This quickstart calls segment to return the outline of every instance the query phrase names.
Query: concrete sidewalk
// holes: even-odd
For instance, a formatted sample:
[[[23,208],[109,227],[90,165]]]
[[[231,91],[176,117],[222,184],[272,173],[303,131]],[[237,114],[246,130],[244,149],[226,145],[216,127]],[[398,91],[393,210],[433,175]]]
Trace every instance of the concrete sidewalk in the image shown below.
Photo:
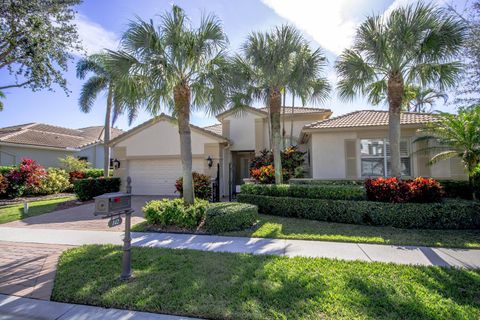
[[[158,314],[116,309],[109,309],[97,307],[64,303],[31,299],[5,295],[0,294],[0,320],[21,320],[25,319],[48,320],[127,320],[131,319],[140,320],[180,320],[195,319],[184,317]]]
[[[132,244],[136,246],[199,250],[206,251],[263,254],[270,254],[293,257],[294,256],[334,258],[338,259],[371,261],[430,266],[451,266],[469,268],[480,268],[480,250],[421,247],[365,244],[317,241],[273,239],[198,235],[162,233],[145,233],[133,232],[132,237]],[[123,232],[86,231],[72,230],[34,229],[0,227],[0,241],[55,244],[67,245],[102,244],[122,244]]]

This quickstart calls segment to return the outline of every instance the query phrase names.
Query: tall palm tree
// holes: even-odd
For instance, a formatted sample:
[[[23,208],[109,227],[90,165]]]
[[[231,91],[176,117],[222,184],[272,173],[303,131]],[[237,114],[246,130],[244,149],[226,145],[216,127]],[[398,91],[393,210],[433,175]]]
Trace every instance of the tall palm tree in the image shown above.
[[[89,73],[93,75],[83,84],[79,100],[80,110],[86,113],[90,112],[99,93],[106,92],[107,96],[104,129],[104,176],[108,178],[110,163],[110,149],[109,144],[111,132],[111,126],[115,121],[117,117],[125,111],[127,106],[124,94],[121,90],[120,80],[115,78],[113,73],[109,68],[107,63],[108,53],[98,53],[79,60],[76,66],[77,77],[82,80],[86,78]],[[129,112],[129,122],[131,123],[136,114],[135,112]]]
[[[228,90],[226,78],[227,62],[225,51],[228,41],[219,19],[213,15],[203,16],[197,29],[192,27],[184,11],[179,6],[173,6],[172,11],[162,15],[160,24],[156,27],[152,21],[139,20],[131,22],[121,41],[121,51],[111,53],[110,64],[115,67],[119,77],[134,79],[125,89],[141,103],[152,115],[156,115],[162,110],[170,111],[178,121],[183,177],[183,198],[186,205],[194,203],[194,196],[192,170],[192,158],[190,120],[190,112],[200,108],[211,114],[216,114],[226,107]]]
[[[432,164],[442,160],[458,157],[462,160],[469,177],[470,186],[473,190],[473,182],[475,171],[480,162],[480,106],[476,106],[468,109],[461,109],[457,115],[445,113],[440,113],[438,122],[433,123],[429,125],[422,131],[422,135],[413,142],[424,141],[433,141],[434,143],[429,146],[418,151],[419,152],[433,152],[434,154],[430,161]],[[473,192],[473,198],[475,199],[475,192]]]
[[[5,94],[1,91],[0,92],[0,99],[4,99],[5,98]],[[0,101],[0,111],[2,111],[4,107],[4,105],[2,101]]]
[[[312,51],[307,43],[298,30],[288,25],[284,25],[266,33],[253,32],[249,35],[243,46],[241,55],[237,55],[232,59],[231,68],[231,75],[233,79],[230,84],[233,92],[231,98],[232,106],[239,108],[246,105],[251,105],[253,101],[263,101],[268,107],[273,141],[272,145],[275,171],[275,184],[282,183],[282,169],[280,153],[282,136],[281,132],[280,119],[282,100],[282,89],[287,88],[290,82],[294,71],[292,62],[296,54],[303,49],[308,51],[311,63],[310,70],[311,74],[315,75],[314,79],[308,83],[310,87],[304,91],[309,93],[308,99],[315,103],[323,101],[328,94],[329,88],[325,81],[320,75],[323,71],[323,64],[325,58],[319,49]]]
[[[406,86],[411,85],[417,85],[423,88],[428,87],[438,89],[442,91],[454,85],[456,77],[460,72],[462,66],[460,62],[455,60],[461,50],[465,35],[465,27],[464,22],[444,10],[421,3],[393,10],[389,16],[373,16],[368,18],[358,27],[352,48],[344,50],[336,64],[336,69],[340,78],[338,85],[340,97],[347,100],[359,95],[367,96],[369,101],[373,104],[379,104],[383,97],[387,97],[389,109],[389,144],[390,142],[392,176],[400,177],[401,173],[400,152],[400,114]]]

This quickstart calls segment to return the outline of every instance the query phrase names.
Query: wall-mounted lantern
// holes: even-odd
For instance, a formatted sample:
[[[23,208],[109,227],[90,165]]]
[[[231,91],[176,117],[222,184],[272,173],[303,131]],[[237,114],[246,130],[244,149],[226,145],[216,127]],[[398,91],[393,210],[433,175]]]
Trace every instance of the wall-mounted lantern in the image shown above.
[[[205,160],[207,160],[208,167],[211,168],[213,165],[213,158],[212,160],[211,156],[207,156],[209,157]]]
[[[121,164],[119,160],[118,159],[114,159],[113,162],[113,166],[115,169],[119,169],[120,168],[120,164]]]

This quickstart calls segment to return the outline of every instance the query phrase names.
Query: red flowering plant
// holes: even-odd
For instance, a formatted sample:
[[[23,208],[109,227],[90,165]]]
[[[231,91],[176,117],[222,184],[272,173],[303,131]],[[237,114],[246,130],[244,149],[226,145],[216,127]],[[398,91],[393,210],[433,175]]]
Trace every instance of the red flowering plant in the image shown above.
[[[47,173],[44,167],[38,164],[35,160],[23,158],[18,168],[12,170],[8,173],[6,177],[8,181],[7,195],[13,198],[18,197],[24,194],[33,194],[37,193],[41,185],[41,183],[46,177]]]
[[[275,170],[273,165],[268,165],[260,167],[259,169],[253,168],[250,171],[250,176],[258,182],[256,183],[265,184],[271,184],[275,183]],[[283,171],[283,176],[285,180],[288,174],[288,173],[285,169],[281,171]]]
[[[287,182],[291,177],[295,177],[297,173],[303,171],[301,169],[305,160],[304,158],[305,152],[300,152],[296,146],[291,146],[281,151],[281,157],[283,177],[284,182]],[[273,155],[271,151],[263,150],[260,154],[252,159],[250,166],[250,176],[259,182],[267,184],[270,183],[274,183],[274,179],[270,179],[267,173],[271,173],[273,169]],[[264,181],[271,181],[269,182],[262,182],[257,178],[262,175]]]
[[[85,172],[81,171],[73,171],[69,172],[69,181],[72,185],[74,181],[78,179],[84,179],[86,176]]]
[[[365,187],[368,200],[373,201],[398,203],[413,202],[421,203],[430,202],[440,202],[444,194],[443,189],[435,179],[419,177],[412,180],[400,180],[395,177],[387,178],[378,178],[365,180]]]

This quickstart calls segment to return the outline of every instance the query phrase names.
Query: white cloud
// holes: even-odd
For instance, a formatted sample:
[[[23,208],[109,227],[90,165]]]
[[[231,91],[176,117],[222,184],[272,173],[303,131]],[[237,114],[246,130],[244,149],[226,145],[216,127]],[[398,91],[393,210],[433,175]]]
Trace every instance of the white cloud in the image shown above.
[[[345,13],[352,1],[348,0],[320,1],[298,0],[262,0],[265,4],[271,8],[280,16],[290,21],[307,33],[324,48],[336,54],[338,54],[352,43],[356,25],[359,21],[351,17],[347,17]]]
[[[97,53],[101,51],[106,48],[109,49],[116,49],[118,45],[119,39],[116,34],[103,28],[101,25],[90,20],[85,16],[79,13],[76,17],[75,22],[79,36],[82,42],[84,50],[88,53],[87,54]]]
[[[366,14],[374,14],[375,10],[364,10],[370,6],[373,7],[380,2],[368,0],[333,0],[329,1],[311,0],[262,0],[262,2],[274,10],[280,16],[294,24],[300,29],[309,35],[325,49],[337,55],[342,52],[342,50],[351,46],[355,34],[356,28],[363,20]],[[419,0],[395,0],[387,9],[384,14],[387,15],[395,8],[417,2]],[[432,2],[439,4],[443,4],[447,0],[433,0]]]

